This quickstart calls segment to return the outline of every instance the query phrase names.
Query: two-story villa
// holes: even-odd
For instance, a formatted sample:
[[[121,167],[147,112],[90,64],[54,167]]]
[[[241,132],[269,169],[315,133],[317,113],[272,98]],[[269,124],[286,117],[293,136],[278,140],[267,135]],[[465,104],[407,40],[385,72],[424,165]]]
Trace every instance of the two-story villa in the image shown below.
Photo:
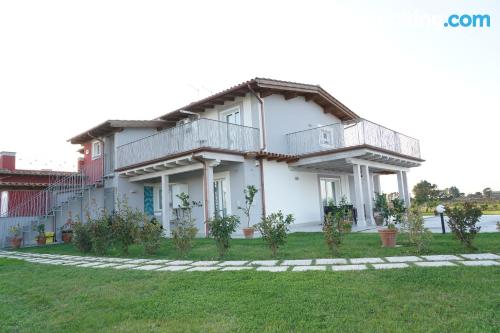
[[[259,190],[253,210],[253,220],[256,224],[262,215],[280,210],[294,214],[297,223],[321,221],[325,203],[331,200],[338,203],[343,197],[356,207],[358,227],[372,223],[372,208],[373,194],[380,191],[380,175],[397,174],[400,196],[409,205],[410,198],[406,172],[422,163],[417,140],[361,118],[319,86],[266,79],[255,78],[149,121],[107,121],[69,140],[73,143],[82,144],[84,156],[81,168],[95,168],[96,163],[103,171],[104,179],[95,194],[98,205],[111,210],[117,198],[126,198],[130,206],[141,209],[151,215],[156,215],[169,231],[172,211],[179,204],[176,194],[187,192],[191,199],[202,203],[202,207],[194,210],[199,230],[205,231],[204,221],[217,214],[241,214],[237,207],[244,205],[243,189],[248,185],[255,185]]]
[[[257,224],[262,216],[279,210],[295,215],[296,223],[321,222],[326,203],[331,201],[338,203],[343,197],[355,207],[358,227],[374,224],[372,214],[374,193],[380,192],[380,176],[396,173],[400,196],[409,206],[410,198],[406,172],[422,163],[418,140],[361,118],[319,86],[260,78],[255,78],[151,120],[109,120],[70,139],[71,143],[81,145],[80,151],[83,155],[79,164],[81,179],[74,184],[74,196],[69,186],[54,202],[58,212],[53,218],[59,219],[58,225],[62,225],[69,213],[78,214],[85,220],[85,211],[95,212],[100,207],[112,212],[118,199],[127,201],[129,205],[161,220],[165,230],[170,231],[174,208],[180,204],[176,194],[187,192],[192,200],[201,202],[202,206],[193,210],[201,236],[206,233],[205,221],[217,214],[242,214],[238,207],[243,205],[245,200],[243,190],[247,185],[254,185],[259,189],[252,212],[252,221]]]

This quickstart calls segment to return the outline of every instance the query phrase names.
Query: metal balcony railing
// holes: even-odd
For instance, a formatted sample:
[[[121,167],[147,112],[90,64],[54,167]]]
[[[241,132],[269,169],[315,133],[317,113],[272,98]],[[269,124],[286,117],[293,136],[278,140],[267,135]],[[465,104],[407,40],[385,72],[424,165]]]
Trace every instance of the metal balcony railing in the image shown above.
[[[339,123],[287,134],[288,153],[292,155],[301,155],[329,150],[367,145],[379,148],[400,154],[416,158],[420,158],[420,146],[418,140],[367,120],[362,119],[354,122]]]
[[[116,156],[116,167],[117,169],[163,158],[172,155],[193,150],[199,148],[215,148],[241,152],[256,151],[259,149],[259,129],[203,118],[182,125],[166,129],[152,135],[124,145],[117,147]]]

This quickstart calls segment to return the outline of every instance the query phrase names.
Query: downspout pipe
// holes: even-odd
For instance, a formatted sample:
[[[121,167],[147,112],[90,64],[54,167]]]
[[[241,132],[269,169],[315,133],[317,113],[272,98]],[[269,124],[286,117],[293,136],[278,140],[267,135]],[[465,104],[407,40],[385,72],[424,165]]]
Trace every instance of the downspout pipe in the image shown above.
[[[250,92],[255,96],[258,101],[260,105],[260,115],[261,123],[260,123],[262,134],[262,139],[260,152],[266,151],[266,131],[265,127],[264,108],[264,102],[262,98],[257,94],[249,83],[247,86]],[[260,182],[261,194],[262,217],[266,217],[266,206],[265,193],[264,170],[263,164],[264,160],[261,156],[259,159]]]

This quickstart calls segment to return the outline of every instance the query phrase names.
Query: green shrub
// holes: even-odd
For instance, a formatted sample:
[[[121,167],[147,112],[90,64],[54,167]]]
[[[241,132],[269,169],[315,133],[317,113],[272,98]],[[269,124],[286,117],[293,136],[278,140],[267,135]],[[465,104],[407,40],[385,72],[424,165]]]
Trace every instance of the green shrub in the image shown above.
[[[231,234],[236,231],[236,229],[240,222],[239,217],[235,215],[228,216],[222,217],[217,217],[209,221],[210,233],[211,236],[214,237],[220,257],[223,257],[227,250],[229,249],[230,245]]]
[[[111,226],[113,241],[120,246],[122,253],[127,254],[129,246],[136,242],[139,230],[139,224],[145,220],[146,215],[138,210],[133,210],[126,204],[118,203],[118,209],[110,216],[111,220]]]
[[[161,224],[154,218],[150,221],[144,222],[144,226],[139,233],[139,238],[141,243],[144,247],[145,252],[151,255],[157,252],[161,245],[161,239],[163,231]]]
[[[473,239],[480,230],[480,227],[476,225],[482,215],[481,209],[475,204],[466,202],[462,204],[452,207],[446,206],[445,211],[448,218],[448,224],[455,237],[467,248],[474,248],[472,244]]]
[[[262,218],[262,221],[255,226],[260,232],[264,241],[267,243],[271,250],[273,256],[276,256],[278,248],[286,242],[288,227],[294,220],[293,214],[289,214],[285,217],[281,211],[277,212],[279,213],[274,213],[266,217]]]
[[[87,253],[92,250],[92,243],[90,229],[90,225],[83,223],[79,221],[73,224],[73,235],[72,242],[80,252]]]
[[[111,244],[112,240],[112,231],[111,227],[112,221],[111,216],[106,214],[102,214],[99,218],[91,219],[87,222],[89,225],[90,233],[90,237],[92,244],[92,248],[96,254],[101,255],[105,254],[108,250]]]
[[[406,220],[403,224],[403,230],[408,234],[408,238],[410,245],[414,246],[416,254],[421,254],[427,252],[429,244],[432,238],[432,234],[430,230],[424,227],[424,220],[422,214],[418,208],[415,208],[410,211]]]
[[[189,195],[184,192],[176,196],[181,200],[181,205],[175,210],[176,218],[176,225],[171,232],[173,242],[180,256],[185,256],[189,252],[192,247],[192,243],[198,231],[198,230],[195,226],[195,220],[192,216],[192,209],[197,206],[201,206],[201,204],[194,201],[190,201]]]

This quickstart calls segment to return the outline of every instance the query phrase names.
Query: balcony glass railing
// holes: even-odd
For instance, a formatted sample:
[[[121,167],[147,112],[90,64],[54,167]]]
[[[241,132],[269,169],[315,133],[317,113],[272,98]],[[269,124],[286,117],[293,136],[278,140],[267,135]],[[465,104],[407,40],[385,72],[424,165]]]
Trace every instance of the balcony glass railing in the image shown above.
[[[182,125],[166,129],[152,135],[124,145],[117,147],[116,162],[116,168],[118,169],[138,164],[163,158],[172,155],[189,151],[200,148],[214,148],[241,152],[256,151],[259,149],[259,130],[255,128],[249,127],[203,118]]]
[[[287,134],[288,153],[292,155],[301,155],[329,150],[367,145],[404,155],[416,158],[420,158],[420,148],[418,140],[369,121],[361,119],[357,121],[344,123],[339,123]]]

